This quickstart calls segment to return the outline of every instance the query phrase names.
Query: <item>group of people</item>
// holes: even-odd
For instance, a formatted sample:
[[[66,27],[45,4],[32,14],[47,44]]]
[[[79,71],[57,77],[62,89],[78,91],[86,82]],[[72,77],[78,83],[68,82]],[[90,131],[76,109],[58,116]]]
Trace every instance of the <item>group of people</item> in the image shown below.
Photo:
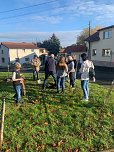
[[[52,76],[54,81],[54,84],[57,89],[57,93],[60,93],[60,89],[62,86],[62,92],[64,92],[65,88],[65,82],[66,78],[69,78],[70,82],[70,85],[72,89],[74,88],[75,84],[77,69],[77,62],[75,58],[71,56],[68,56],[68,58],[67,63],[65,57],[60,57],[57,62],[57,60],[55,60],[54,54],[50,54],[45,63],[45,76],[43,85],[43,89],[45,90],[47,85],[47,81],[49,76]],[[89,90],[88,86],[89,78],[89,70],[90,68],[94,69],[94,66],[92,61],[88,60],[87,56],[84,52],[81,56],[83,63],[82,61],[81,67],[79,71],[81,74],[81,87],[83,91],[83,99],[84,101],[88,101],[89,97]],[[13,73],[12,77],[13,85],[15,92],[15,99],[16,103],[19,103],[21,98],[23,83],[24,80],[20,73],[21,65],[20,63],[16,63],[15,66],[15,70]],[[39,77],[39,72],[41,64],[41,62],[39,58],[35,55],[32,60],[31,63],[33,70],[33,80],[40,80]]]

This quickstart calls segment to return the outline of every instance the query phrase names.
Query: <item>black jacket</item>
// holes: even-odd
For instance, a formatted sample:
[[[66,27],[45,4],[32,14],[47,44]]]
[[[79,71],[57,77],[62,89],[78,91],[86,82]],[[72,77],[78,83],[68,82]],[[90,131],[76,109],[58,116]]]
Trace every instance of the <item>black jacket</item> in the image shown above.
[[[45,65],[45,73],[51,72],[56,73],[56,60],[54,58],[50,57],[46,60]]]

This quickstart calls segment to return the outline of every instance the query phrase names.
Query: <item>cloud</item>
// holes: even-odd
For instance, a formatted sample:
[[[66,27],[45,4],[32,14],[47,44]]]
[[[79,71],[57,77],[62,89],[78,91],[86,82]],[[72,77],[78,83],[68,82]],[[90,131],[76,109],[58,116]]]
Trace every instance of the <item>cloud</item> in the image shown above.
[[[43,22],[51,23],[52,24],[56,24],[61,22],[63,18],[59,16],[54,17],[56,16],[34,16],[32,17],[31,18],[31,19]]]
[[[77,34],[78,36],[81,31],[79,30],[76,31],[67,31],[51,32],[23,32],[7,33],[0,33],[0,40],[3,41],[9,41],[24,42],[41,42],[45,40],[50,38],[54,32],[55,34],[60,40],[61,44],[63,47],[77,43],[76,42],[76,40]]]

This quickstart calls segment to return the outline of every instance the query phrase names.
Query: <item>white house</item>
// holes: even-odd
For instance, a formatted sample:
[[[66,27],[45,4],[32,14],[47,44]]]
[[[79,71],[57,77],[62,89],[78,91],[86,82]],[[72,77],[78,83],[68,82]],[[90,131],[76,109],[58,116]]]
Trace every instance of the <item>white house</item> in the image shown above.
[[[1,42],[0,47],[0,66],[7,66],[12,63],[19,62],[22,64],[25,63],[29,63],[32,59],[35,54],[39,57],[40,55],[44,54],[48,54],[46,50],[44,48],[42,49],[38,48],[38,47],[31,43],[27,43],[23,42],[24,43],[8,42]]]
[[[101,29],[97,31],[97,32],[86,39],[87,43],[87,47],[89,48],[89,43],[90,43],[91,59],[94,63],[96,66],[113,67],[114,67],[114,25],[110,26],[109,26]]]

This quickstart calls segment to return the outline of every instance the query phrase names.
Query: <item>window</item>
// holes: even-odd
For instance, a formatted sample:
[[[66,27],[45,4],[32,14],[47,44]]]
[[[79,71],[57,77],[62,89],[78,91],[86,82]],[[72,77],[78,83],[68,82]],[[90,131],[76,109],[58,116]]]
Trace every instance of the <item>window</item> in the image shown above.
[[[103,49],[102,52],[102,56],[106,57],[110,57],[111,55],[111,50],[109,49]]]
[[[2,53],[3,55],[3,51],[2,49]]]
[[[112,36],[112,31],[110,30],[108,31],[104,31],[103,34],[103,39],[110,39]]]
[[[5,63],[5,58],[2,58],[2,63]]]
[[[92,54],[92,56],[96,56],[96,49],[93,49]]]
[[[27,61],[31,61],[30,60],[29,58],[25,58],[26,63]]]

